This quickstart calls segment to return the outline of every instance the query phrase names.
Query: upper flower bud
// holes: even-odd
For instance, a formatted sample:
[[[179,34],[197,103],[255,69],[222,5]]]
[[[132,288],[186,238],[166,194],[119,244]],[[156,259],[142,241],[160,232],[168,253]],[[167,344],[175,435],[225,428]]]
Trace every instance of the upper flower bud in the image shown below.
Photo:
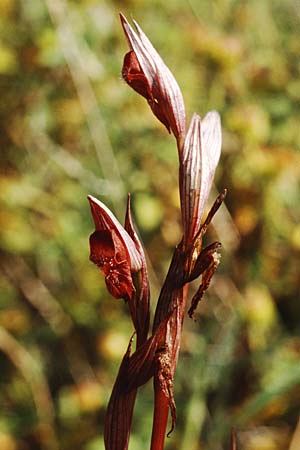
[[[139,271],[142,267],[142,259],[132,239],[108,208],[101,202],[92,196],[88,196],[95,225],[96,230],[90,237],[90,259],[101,269],[105,276],[106,286],[113,297],[129,300],[135,292],[131,273]]]
[[[208,112],[202,121],[197,114],[193,115],[191,122],[184,144],[182,156],[180,163],[180,191],[182,211],[182,217],[185,243],[192,241],[200,229],[201,221],[212,185],[215,172],[220,157],[222,136],[221,135],[221,126],[219,114],[215,111]]]
[[[125,55],[122,71],[122,75],[124,79],[134,90],[147,99],[148,103],[156,117],[165,125],[169,132],[172,131],[178,142],[185,136],[185,109],[181,91],[174,77],[137,23],[134,21],[137,32],[137,34],[129,24],[124,16],[120,15],[122,25],[130,47],[131,51]]]

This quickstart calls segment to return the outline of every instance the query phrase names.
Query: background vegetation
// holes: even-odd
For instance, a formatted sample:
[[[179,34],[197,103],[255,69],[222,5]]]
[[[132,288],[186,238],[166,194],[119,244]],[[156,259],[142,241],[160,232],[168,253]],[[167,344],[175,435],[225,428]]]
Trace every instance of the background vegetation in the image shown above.
[[[125,306],[107,295],[101,273],[89,261],[88,235],[94,230],[86,195],[97,195],[123,220],[126,192],[132,192],[136,223],[148,253],[151,271],[153,309],[174,247],[180,237],[176,150],[173,140],[151,114],[147,104],[121,81],[120,70],[127,46],[119,23],[118,12],[135,16],[174,73],[183,91],[189,118],[195,110],[201,114],[216,108],[222,116],[224,145],[216,179],[216,189],[229,188],[226,204],[216,216],[209,238],[223,242],[222,261],[208,294],[199,308],[196,322],[186,319],[180,361],[176,379],[178,426],[166,445],[167,450],[219,450],[227,448],[230,426],[237,427],[240,450],[283,450],[289,447],[299,414],[300,396],[300,271],[300,55],[300,5],[298,0],[189,0],[121,1],[113,0],[0,0],[0,26],[2,37],[0,48],[1,97],[0,110],[1,179],[0,184],[1,263],[0,340],[0,450],[97,450],[103,448],[102,434],[105,410],[117,370],[132,330]],[[152,383],[140,390],[130,446],[131,450],[147,449],[150,436],[152,412]]]

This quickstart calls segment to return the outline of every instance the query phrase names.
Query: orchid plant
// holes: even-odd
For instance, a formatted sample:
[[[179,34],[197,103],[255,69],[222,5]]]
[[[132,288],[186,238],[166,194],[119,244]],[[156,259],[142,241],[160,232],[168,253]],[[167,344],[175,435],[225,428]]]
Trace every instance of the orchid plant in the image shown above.
[[[128,448],[134,405],[138,388],[153,377],[154,383],[154,409],[151,450],[163,450],[170,410],[171,416],[171,428],[168,434],[175,428],[176,410],[173,392],[173,383],[178,358],[189,283],[201,276],[201,281],[188,310],[188,315],[192,317],[211,280],[220,260],[220,243],[216,241],[203,249],[203,238],[213,217],[225,198],[226,189],[218,196],[206,218],[202,221],[221,150],[221,127],[219,114],[215,111],[208,112],[203,119],[194,113],[186,133],[186,115],[182,93],[174,77],[138,24],[134,21],[135,29],[129,24],[125,17],[121,15],[121,23],[130,48],[123,60],[122,75],[127,84],[146,99],[154,115],[176,139],[179,159],[179,187],[183,233],[181,240],[175,248],[168,272],[160,293],[153,322],[152,331],[149,338],[149,309],[150,293],[146,262],[142,245],[133,227],[129,195],[124,228],[118,221],[111,211],[100,201],[88,195],[96,230],[90,237],[90,258],[103,272],[108,291],[115,298],[124,299],[128,306],[136,336],[136,351],[131,351],[134,334],[130,339],[128,347],[121,363],[107,409],[104,436],[106,450],[124,450]],[[232,436],[232,449],[236,445]]]

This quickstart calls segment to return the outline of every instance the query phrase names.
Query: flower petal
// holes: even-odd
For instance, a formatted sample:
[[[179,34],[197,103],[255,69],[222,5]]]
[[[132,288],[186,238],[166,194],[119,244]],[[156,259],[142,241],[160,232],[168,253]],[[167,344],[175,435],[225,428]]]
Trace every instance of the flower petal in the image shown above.
[[[90,203],[92,215],[94,220],[96,230],[101,231],[106,230],[111,232],[113,230],[119,238],[124,247],[125,252],[126,251],[130,261],[130,267],[132,272],[137,272],[141,269],[142,265],[142,260],[140,255],[135,246],[134,242],[110,210],[100,201],[89,194],[88,199]]]
[[[125,81],[138,93],[144,97],[149,101],[154,101],[152,94],[152,92],[147,79],[141,68],[136,56],[135,52],[131,50],[131,51],[126,54],[124,58],[122,70],[122,76]]]

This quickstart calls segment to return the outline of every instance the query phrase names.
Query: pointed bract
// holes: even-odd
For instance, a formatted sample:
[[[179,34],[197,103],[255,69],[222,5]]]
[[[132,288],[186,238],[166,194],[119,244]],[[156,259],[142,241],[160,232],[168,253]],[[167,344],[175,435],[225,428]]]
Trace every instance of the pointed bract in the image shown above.
[[[212,185],[215,172],[220,157],[221,147],[221,127],[219,114],[215,111],[210,111],[202,121],[197,114],[194,114],[184,143],[182,158],[180,162],[180,191],[181,199],[182,219],[184,231],[184,237],[185,243],[191,242],[198,232],[201,224],[201,221]]]
[[[133,412],[137,390],[133,389],[127,392],[124,391],[124,377],[126,380],[130,358],[131,348],[133,337],[130,340],[127,350],[122,360],[116,380],[114,385],[105,416],[104,433],[105,450],[127,450],[128,448]]]
[[[133,302],[129,302],[129,306],[132,318],[137,334],[137,347],[147,339],[149,327],[150,314],[149,310],[150,294],[149,282],[146,261],[142,245],[134,229],[131,216],[130,194],[128,194],[127,208],[124,228],[132,239],[141,258],[142,262],[142,266],[139,275],[139,280],[135,285],[137,289],[136,295]]]

